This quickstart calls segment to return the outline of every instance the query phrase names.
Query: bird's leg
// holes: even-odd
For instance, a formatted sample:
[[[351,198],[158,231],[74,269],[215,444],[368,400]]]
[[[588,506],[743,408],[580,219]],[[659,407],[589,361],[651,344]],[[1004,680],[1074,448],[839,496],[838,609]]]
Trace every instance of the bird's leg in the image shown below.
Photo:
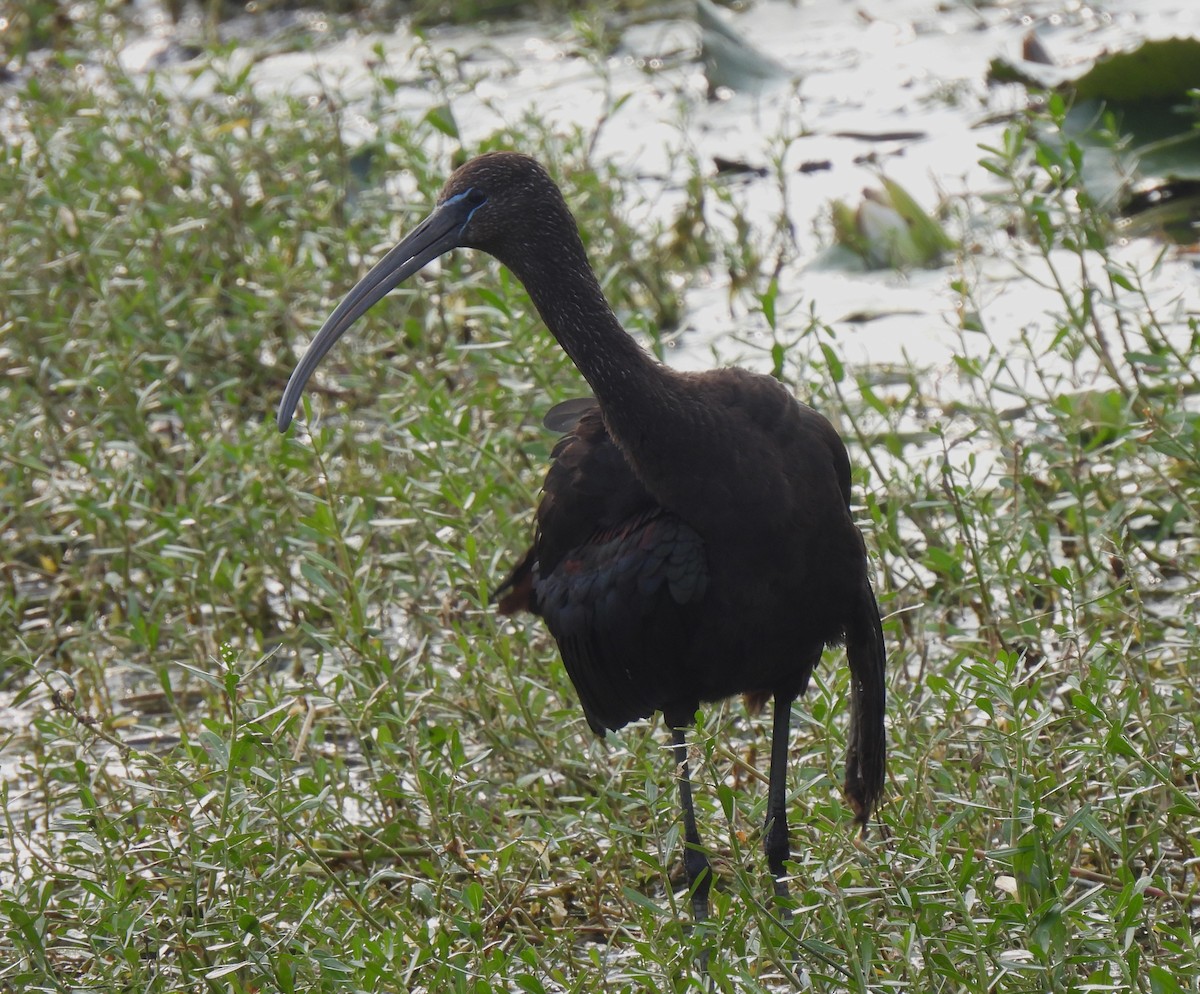
[[[711,866],[702,848],[695,817],[688,767],[686,732],[683,727],[673,726],[672,733],[681,805],[683,810],[685,843],[683,857],[691,898],[693,917],[698,922],[706,920],[708,911],[708,894],[711,882]]]
[[[766,823],[764,829],[764,848],[769,868],[775,879],[775,890],[778,898],[788,899],[789,891],[785,876],[784,862],[790,855],[786,807],[787,795],[786,787],[791,706],[795,696],[775,695]],[[790,917],[790,911],[785,902],[784,909],[785,917]]]

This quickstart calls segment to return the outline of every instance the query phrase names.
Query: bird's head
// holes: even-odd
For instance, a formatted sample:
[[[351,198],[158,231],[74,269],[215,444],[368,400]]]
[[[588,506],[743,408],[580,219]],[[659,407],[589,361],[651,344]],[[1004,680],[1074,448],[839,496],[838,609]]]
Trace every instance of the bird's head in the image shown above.
[[[462,218],[457,245],[487,251],[508,265],[515,243],[542,238],[545,219],[561,217],[566,210],[560,191],[546,171],[536,160],[519,153],[503,151],[485,154],[468,161],[451,175],[440,194],[435,215],[445,211],[448,215]]]
[[[518,247],[541,226],[542,219],[566,213],[561,195],[551,178],[535,160],[515,152],[494,152],[474,158],[455,171],[448,180],[433,211],[356,284],[324,323],[290,377],[277,414],[277,425],[282,432],[287,428],[307,382],[321,360],[346,330],[395,287],[443,254],[460,246],[485,250],[512,267]]]

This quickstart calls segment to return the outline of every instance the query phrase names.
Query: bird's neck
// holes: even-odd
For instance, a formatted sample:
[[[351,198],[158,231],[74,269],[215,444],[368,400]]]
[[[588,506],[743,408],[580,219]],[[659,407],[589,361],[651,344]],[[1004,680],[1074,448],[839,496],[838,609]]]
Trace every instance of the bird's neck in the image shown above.
[[[545,324],[587,381],[603,411],[611,432],[629,455],[647,433],[652,417],[657,423],[665,411],[674,407],[669,398],[673,392],[671,373],[646,352],[621,326],[605,297],[574,231],[574,244],[564,239],[556,250],[524,265],[509,265],[524,284]]]
[[[659,363],[630,337],[616,318],[589,263],[575,224],[564,203],[556,210],[551,202],[529,228],[494,252],[524,285],[545,324],[587,381],[600,406],[608,432],[641,482],[667,508],[685,505],[690,481],[712,468],[704,424],[711,414],[682,376]]]

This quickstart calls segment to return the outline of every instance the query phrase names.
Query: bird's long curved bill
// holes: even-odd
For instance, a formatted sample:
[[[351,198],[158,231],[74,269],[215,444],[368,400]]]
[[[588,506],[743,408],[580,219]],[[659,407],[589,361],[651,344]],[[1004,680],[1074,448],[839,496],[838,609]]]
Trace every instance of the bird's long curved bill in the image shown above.
[[[322,326],[291,375],[277,413],[277,427],[286,432],[307,382],[323,358],[347,329],[394,288],[436,258],[459,245],[459,236],[469,213],[460,201],[451,200],[439,206],[395,247],[391,249],[345,297]]]

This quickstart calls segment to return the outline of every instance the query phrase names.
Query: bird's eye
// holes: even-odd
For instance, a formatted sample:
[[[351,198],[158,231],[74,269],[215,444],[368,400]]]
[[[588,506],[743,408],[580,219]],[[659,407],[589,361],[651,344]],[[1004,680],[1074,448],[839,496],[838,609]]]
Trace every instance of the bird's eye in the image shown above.
[[[438,206],[447,206],[452,204],[459,208],[465,208],[467,219],[481,206],[487,201],[488,197],[485,192],[473,187],[448,197]]]

